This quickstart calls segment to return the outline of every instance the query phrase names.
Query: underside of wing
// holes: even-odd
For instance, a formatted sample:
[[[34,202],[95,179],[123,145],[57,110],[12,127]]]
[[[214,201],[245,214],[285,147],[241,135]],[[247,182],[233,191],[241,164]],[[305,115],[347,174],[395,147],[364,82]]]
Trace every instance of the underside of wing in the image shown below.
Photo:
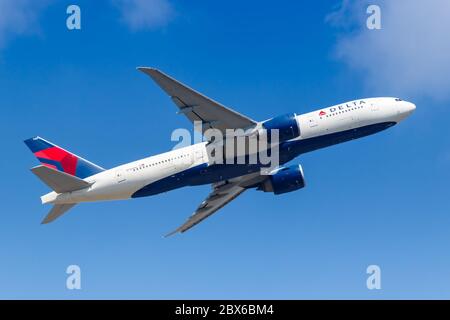
[[[254,173],[218,183],[212,185],[212,191],[185,223],[175,230],[165,236],[167,237],[179,232],[182,233],[193,227],[216,212],[228,203],[230,202],[250,187],[254,186],[254,184],[264,180],[268,177],[259,175],[259,173]]]
[[[211,128],[221,130],[224,134],[226,129],[244,129],[256,125],[255,121],[231,109],[226,107],[194,90],[156,69],[144,67],[137,68],[148,75],[171,97],[174,102],[180,109],[179,113],[184,113],[191,122],[198,121],[202,121],[202,132]]]
[[[169,236],[179,232],[184,232],[193,227],[211,215],[231,201],[247,189],[238,186],[234,186],[226,191],[224,190],[214,190],[202,203],[195,212],[185,223],[175,230],[165,236]]]

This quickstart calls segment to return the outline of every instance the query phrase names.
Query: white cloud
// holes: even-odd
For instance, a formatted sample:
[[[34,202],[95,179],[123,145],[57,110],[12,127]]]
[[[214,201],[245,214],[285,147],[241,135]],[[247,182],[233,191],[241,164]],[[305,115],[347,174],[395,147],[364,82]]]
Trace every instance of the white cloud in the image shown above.
[[[172,7],[168,0],[114,0],[114,2],[121,12],[123,21],[131,30],[135,31],[145,29],[152,29],[166,25],[172,17],[174,12]]]
[[[379,90],[384,90],[390,94],[403,95],[407,97],[425,97],[437,100],[450,100],[450,0],[383,0],[373,1],[343,0],[339,9],[328,16],[326,20],[332,25],[340,29],[342,33],[338,38],[336,46],[336,57],[345,62],[350,68],[364,74],[363,78],[369,88]],[[382,30],[370,30],[366,28],[366,9],[369,4],[378,4],[381,8]]]
[[[8,40],[18,35],[37,33],[39,30],[38,17],[42,9],[48,5],[48,1],[22,0],[0,0],[0,48],[5,46]]]

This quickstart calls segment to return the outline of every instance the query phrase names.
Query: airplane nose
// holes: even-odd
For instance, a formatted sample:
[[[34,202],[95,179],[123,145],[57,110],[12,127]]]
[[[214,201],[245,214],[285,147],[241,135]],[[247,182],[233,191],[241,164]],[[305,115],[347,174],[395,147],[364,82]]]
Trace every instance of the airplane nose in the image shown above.
[[[410,102],[406,101],[400,101],[400,102],[397,106],[397,122],[401,121],[408,117],[413,113],[416,108],[416,105]]]
[[[406,104],[405,108],[407,113],[411,113],[416,109],[416,105],[410,102],[406,102]]]

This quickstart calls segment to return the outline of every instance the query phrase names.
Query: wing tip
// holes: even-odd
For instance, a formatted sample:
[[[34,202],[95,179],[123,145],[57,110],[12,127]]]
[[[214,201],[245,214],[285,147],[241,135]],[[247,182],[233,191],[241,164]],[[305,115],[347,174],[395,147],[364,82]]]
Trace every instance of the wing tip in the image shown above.
[[[182,232],[179,228],[175,230],[170,232],[167,234],[163,236],[163,238],[167,238],[172,236],[180,232]]]
[[[138,70],[142,72],[150,75],[156,73],[160,73],[160,70],[156,69],[157,68],[151,67],[140,66],[136,68]]]

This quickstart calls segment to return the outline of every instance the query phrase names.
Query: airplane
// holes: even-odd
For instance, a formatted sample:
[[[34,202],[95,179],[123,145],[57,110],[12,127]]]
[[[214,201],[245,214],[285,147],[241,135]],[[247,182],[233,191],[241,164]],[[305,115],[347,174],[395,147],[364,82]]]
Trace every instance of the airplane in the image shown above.
[[[119,200],[151,196],[183,187],[210,184],[212,188],[211,192],[184,224],[168,234],[183,233],[213,214],[249,188],[276,194],[281,194],[298,190],[306,186],[302,165],[285,165],[290,161],[302,154],[380,132],[397,124],[409,116],[417,108],[413,103],[394,97],[384,97],[360,99],[302,114],[291,113],[262,121],[257,121],[228,108],[185,85],[155,68],[139,67],[138,69],[146,74],[169,95],[179,110],[178,113],[185,115],[191,122],[201,121],[202,125],[195,129],[205,134],[206,130],[213,129],[224,133],[230,129],[245,129],[246,135],[256,135],[263,130],[278,130],[278,139],[279,165],[264,175],[261,170],[263,166],[260,162],[239,164],[211,163],[207,145],[212,141],[205,141],[107,169],[97,165],[62,148],[38,136],[23,141],[42,164],[31,169],[34,174],[50,187],[53,191],[41,197],[42,204],[53,204],[53,207],[41,223],[45,224],[52,222],[79,203],[109,200]]]

